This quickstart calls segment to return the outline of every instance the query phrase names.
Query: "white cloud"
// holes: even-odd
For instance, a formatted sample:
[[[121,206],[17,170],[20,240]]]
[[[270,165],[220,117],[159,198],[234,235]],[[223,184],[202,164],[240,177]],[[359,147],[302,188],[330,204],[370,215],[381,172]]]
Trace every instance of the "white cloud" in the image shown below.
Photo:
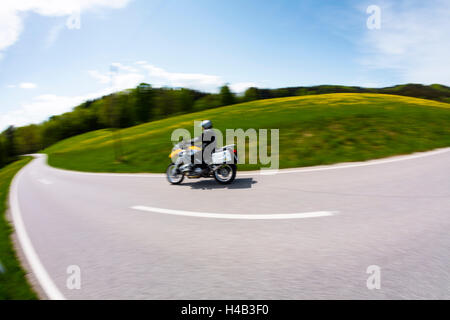
[[[113,79],[114,87],[120,90],[127,87],[131,88],[144,81],[150,83],[156,87],[161,87],[165,86],[174,87],[184,87],[212,92],[217,91],[219,87],[226,82],[220,76],[197,73],[190,73],[170,72],[155,66],[145,61],[139,61],[135,63],[135,67],[125,65],[117,62],[110,65],[118,72],[107,72],[103,73],[93,70],[88,71],[89,75],[95,79],[100,83],[105,84],[111,82],[111,76]],[[255,83],[239,83],[234,85],[238,90],[247,85],[251,86]]]
[[[141,83],[145,80],[145,75],[137,73],[125,73],[127,74],[122,74],[114,75],[113,78],[113,84],[112,88],[114,92],[115,91],[127,89],[135,87]]]
[[[257,87],[257,84],[253,82],[237,82],[239,83],[229,84],[230,88],[233,92],[240,93],[244,92],[247,89],[251,87]]]
[[[90,76],[96,80],[101,84],[106,84],[110,82],[111,80],[111,76],[107,75],[108,74],[103,74],[96,70],[89,70],[88,73]]]
[[[135,87],[145,79],[145,74],[130,72],[117,74],[109,72],[103,74],[95,70],[91,70],[87,73],[101,84],[108,85],[101,90],[81,95],[69,96],[63,96],[52,94],[42,94],[35,97],[30,101],[21,104],[17,109],[0,114],[0,131],[12,124],[16,126],[26,125],[32,123],[39,123],[45,120],[52,115],[58,115],[70,111],[76,106],[88,100],[95,99],[114,92]],[[18,86],[30,88],[35,84],[29,83],[22,83]],[[131,70],[124,66],[123,70]]]
[[[450,2],[441,0],[435,1],[407,1],[385,2],[381,4],[381,30],[367,30],[365,44],[366,54],[362,62],[370,68],[394,70],[404,82],[414,82],[428,84],[435,83],[450,84],[450,64],[447,59],[450,55]]]
[[[127,89],[135,87],[140,83],[145,80],[145,75],[136,70],[123,66],[118,70],[134,70],[131,72],[110,72],[102,73],[96,70],[89,70],[88,73],[91,77],[98,81],[98,83],[103,84],[109,84],[111,91],[115,91]]]
[[[9,88],[17,88],[28,89],[32,89],[37,88],[37,85],[35,83],[27,82],[23,82],[17,85],[15,84],[10,84],[5,87]]]
[[[135,63],[148,72],[148,80],[152,85],[156,86],[183,87],[201,90],[211,92],[217,92],[219,87],[223,85],[227,82],[222,77],[215,75],[211,75],[199,73],[190,73],[170,72],[162,68],[153,65],[145,61],[139,61]],[[257,84],[253,82],[238,82],[229,84],[232,91],[239,93],[244,91],[250,87],[257,86]]]
[[[111,92],[108,90],[104,90],[84,95],[76,96],[60,96],[52,94],[46,94],[37,96],[30,101],[22,104],[18,109],[10,111],[0,115],[0,131],[12,124],[16,126],[20,126],[29,124],[42,122],[52,115],[57,115],[71,110],[74,106],[78,105],[87,100],[97,98]]]
[[[166,86],[185,87],[202,90],[210,91],[217,91],[218,87],[226,83],[221,77],[213,75],[209,75],[197,73],[188,73],[170,72],[152,65],[146,62],[135,63],[136,67],[132,67],[119,63],[113,63],[112,65],[117,68],[117,72],[108,71],[103,73],[97,70],[89,70],[87,74],[104,87],[101,90],[81,95],[69,96],[61,96],[53,94],[41,94],[26,102],[21,104],[17,109],[0,114],[0,130],[12,124],[16,126],[20,126],[32,123],[39,123],[47,119],[49,116],[61,114],[71,110],[76,106],[87,100],[94,99],[118,91],[135,87],[142,82],[147,82],[156,87],[161,86]],[[257,85],[252,82],[240,82],[229,85],[234,92],[243,92],[246,88]],[[24,82],[17,86],[32,88],[34,84]]]
[[[72,26],[74,17],[86,11],[102,8],[112,8],[116,9],[125,7],[131,0],[53,0],[52,0],[2,0],[0,7],[0,51],[4,50],[15,43],[18,39],[23,29],[23,13],[28,12],[33,12],[43,16],[60,17],[68,16],[66,26]],[[55,29],[50,33],[48,41],[54,40],[57,36],[60,30]]]
[[[37,87],[38,86],[34,83],[28,82],[23,82],[19,84],[19,87],[23,89],[33,89]]]
[[[61,33],[64,29],[64,24],[57,24],[51,28],[45,40],[45,44],[47,48],[51,46],[54,42],[55,43]]]
[[[145,69],[149,77],[151,83],[156,86],[186,87],[196,89],[210,91],[216,91],[218,87],[224,84],[224,82],[222,78],[218,76],[198,73],[188,73],[170,72],[163,69],[150,64],[144,61],[140,61],[136,63],[141,66],[144,70]]]
[[[113,62],[112,64],[111,62],[111,66],[123,71],[129,72],[133,72],[135,73],[139,71],[136,68],[129,66],[124,65],[118,62]]]

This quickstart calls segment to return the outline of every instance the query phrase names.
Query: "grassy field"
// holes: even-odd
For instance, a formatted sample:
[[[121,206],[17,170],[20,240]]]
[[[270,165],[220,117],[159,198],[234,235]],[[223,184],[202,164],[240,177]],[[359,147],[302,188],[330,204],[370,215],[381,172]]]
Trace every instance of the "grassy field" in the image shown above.
[[[12,232],[12,228],[6,220],[5,215],[8,192],[11,181],[16,173],[31,160],[31,157],[27,157],[0,169],[0,262],[2,266],[0,272],[0,300],[23,299],[37,299],[36,295],[32,290],[25,277],[25,273],[21,267],[13,249],[12,243],[10,237]]]
[[[124,161],[119,163],[114,161],[113,133],[109,130],[98,130],[62,141],[44,150],[49,156],[49,163],[54,166],[73,170],[107,172],[164,172],[169,162],[168,155],[172,146],[170,140],[171,132],[177,128],[185,128],[193,132],[193,120],[211,119],[216,128],[223,130],[227,128],[268,128],[280,128],[280,168],[297,167],[352,161],[359,161],[450,146],[450,104],[416,98],[379,94],[338,93],[330,94],[260,100],[170,118],[120,130],[120,134],[124,153]],[[241,165],[240,170],[257,169],[260,165]]]

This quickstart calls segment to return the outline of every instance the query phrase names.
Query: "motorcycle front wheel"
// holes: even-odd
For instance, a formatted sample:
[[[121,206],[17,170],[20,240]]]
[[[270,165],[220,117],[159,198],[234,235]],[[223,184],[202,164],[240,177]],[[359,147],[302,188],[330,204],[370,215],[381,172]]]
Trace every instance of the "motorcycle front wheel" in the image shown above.
[[[235,178],[236,174],[237,168],[235,164],[224,164],[214,172],[214,177],[216,181],[222,184],[228,184],[233,182]]]
[[[175,184],[179,184],[183,181],[184,177],[184,174],[180,173],[177,168],[175,164],[173,164],[173,163],[169,165],[166,171],[167,180],[172,184],[177,185]]]

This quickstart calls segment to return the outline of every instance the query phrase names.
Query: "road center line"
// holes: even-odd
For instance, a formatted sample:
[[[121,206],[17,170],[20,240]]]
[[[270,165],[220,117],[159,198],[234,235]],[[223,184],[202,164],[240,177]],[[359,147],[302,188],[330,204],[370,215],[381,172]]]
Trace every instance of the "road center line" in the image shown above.
[[[52,182],[48,180],[43,178],[44,179],[41,179],[37,180],[43,184],[49,185],[53,183]]]
[[[296,219],[313,218],[330,216],[334,215],[338,213],[338,211],[321,211],[298,213],[276,214],[230,214],[218,213],[196,212],[190,211],[178,210],[159,208],[137,205],[130,208],[137,210],[158,213],[173,215],[186,216],[207,218],[228,219],[255,220],[267,220],[290,219]]]

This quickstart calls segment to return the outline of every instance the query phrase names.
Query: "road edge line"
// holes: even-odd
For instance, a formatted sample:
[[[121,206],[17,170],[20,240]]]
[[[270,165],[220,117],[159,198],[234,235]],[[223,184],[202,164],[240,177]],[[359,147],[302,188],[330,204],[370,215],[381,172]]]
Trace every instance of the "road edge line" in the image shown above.
[[[273,174],[270,171],[272,170],[255,170],[256,175],[275,175],[279,174],[300,173],[306,173],[311,172],[332,170],[341,169],[370,166],[375,165],[379,165],[404,161],[427,157],[440,154],[446,153],[450,151],[450,147],[446,147],[428,151],[418,152],[406,155],[397,155],[389,157],[356,162],[352,163],[347,162],[346,164],[343,163],[339,163],[322,166],[301,167],[295,168],[290,168],[274,170]],[[242,176],[255,176],[249,171],[244,171],[238,175]]]
[[[301,173],[351,168],[385,164],[390,163],[416,159],[445,153],[450,151],[450,147],[444,147],[431,150],[415,152],[408,154],[390,156],[382,158],[366,160],[367,161],[344,162],[325,165],[321,165],[302,167],[277,169],[272,173],[263,171],[272,171],[267,169],[248,171],[238,171],[237,177],[242,176],[274,175],[280,174]],[[48,164],[48,154],[37,154],[39,159],[42,155],[45,157],[44,164],[51,169],[70,174],[76,174],[109,177],[124,177],[147,178],[165,178],[165,175],[160,173],[121,173],[99,172],[88,172],[64,169],[54,167]]]
[[[48,298],[52,300],[65,300],[64,296],[56,286],[45,269],[38,256],[29,238],[22,218],[18,198],[18,182],[25,169],[31,162],[20,170],[13,179],[9,192],[9,207],[15,231],[17,235],[18,241],[27,260],[35,276]]]

